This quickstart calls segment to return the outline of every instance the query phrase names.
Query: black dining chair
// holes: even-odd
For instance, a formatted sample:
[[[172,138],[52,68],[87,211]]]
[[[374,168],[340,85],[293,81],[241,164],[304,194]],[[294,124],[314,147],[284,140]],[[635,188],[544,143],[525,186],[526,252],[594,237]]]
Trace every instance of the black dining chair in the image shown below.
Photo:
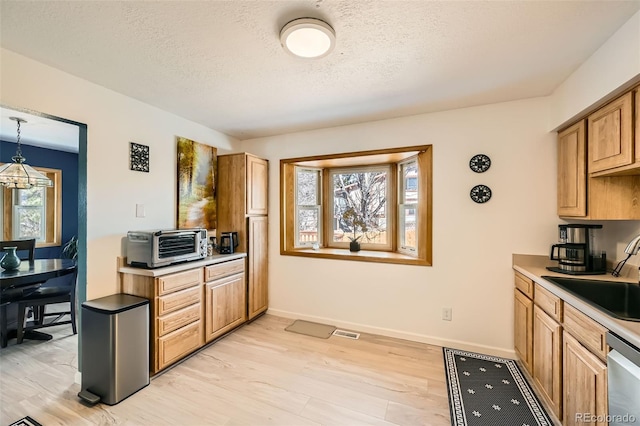
[[[36,290],[37,285],[26,288],[13,288],[3,289],[0,293],[0,347],[5,348],[8,343],[8,332],[7,328],[8,324],[7,312],[7,308],[11,303],[15,303],[23,297]],[[27,260],[32,264],[35,259],[35,255],[36,239],[28,239],[26,240],[20,240],[0,241],[0,251],[8,247],[17,247],[16,252],[22,261]]]
[[[72,328],[73,334],[77,334],[76,318],[76,296],[77,268],[75,273],[50,279],[37,289],[31,293],[20,298],[18,302],[17,341],[18,344],[22,343],[26,331],[66,324],[71,324]],[[46,307],[50,305],[69,302],[69,310],[52,312],[47,312]],[[25,325],[25,315],[28,308],[34,309],[34,322],[30,325]],[[70,320],[61,320],[67,315],[69,314]],[[49,317],[53,317],[51,320],[47,321]]]
[[[77,268],[74,273],[60,277],[52,278],[46,282],[35,291],[18,299],[18,326],[17,335],[18,343],[22,343],[26,331],[47,327],[52,327],[57,325],[70,324],[74,334],[78,334],[76,323],[76,285],[78,274]],[[69,302],[69,310],[52,312],[47,312],[46,308],[52,304]],[[26,310],[32,308],[34,312],[34,320],[31,325],[26,325],[25,318]],[[62,320],[66,315],[70,315],[68,320]]]

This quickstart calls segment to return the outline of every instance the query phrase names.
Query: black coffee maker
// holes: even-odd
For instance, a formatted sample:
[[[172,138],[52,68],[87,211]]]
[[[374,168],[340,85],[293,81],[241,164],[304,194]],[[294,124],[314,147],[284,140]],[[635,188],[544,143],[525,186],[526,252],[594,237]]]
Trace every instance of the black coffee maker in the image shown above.
[[[550,259],[558,261],[558,267],[546,267],[551,271],[574,275],[599,274],[604,274],[606,271],[606,252],[600,249],[598,239],[602,225],[572,224],[559,225],[559,244],[552,245],[551,250]]]
[[[222,232],[220,238],[220,242],[218,246],[218,252],[221,254],[230,254],[234,253],[238,245],[238,232]]]

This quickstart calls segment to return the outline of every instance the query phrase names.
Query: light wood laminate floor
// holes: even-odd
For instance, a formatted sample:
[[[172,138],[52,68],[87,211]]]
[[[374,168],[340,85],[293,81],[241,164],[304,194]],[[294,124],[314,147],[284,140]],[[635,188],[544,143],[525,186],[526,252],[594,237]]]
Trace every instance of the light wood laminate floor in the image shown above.
[[[0,350],[1,425],[6,425],[27,415],[46,425],[333,425],[450,425],[442,352],[440,347],[362,333],[358,341],[333,336],[328,339],[320,339],[283,331],[293,320],[266,315],[241,328],[166,372],[152,379],[150,385],[115,406],[100,404],[93,407],[82,404],[77,397],[81,385],[74,382],[77,365],[77,337],[72,335],[69,325],[45,329],[55,337],[49,342],[26,341],[20,346],[13,339],[7,348]]]

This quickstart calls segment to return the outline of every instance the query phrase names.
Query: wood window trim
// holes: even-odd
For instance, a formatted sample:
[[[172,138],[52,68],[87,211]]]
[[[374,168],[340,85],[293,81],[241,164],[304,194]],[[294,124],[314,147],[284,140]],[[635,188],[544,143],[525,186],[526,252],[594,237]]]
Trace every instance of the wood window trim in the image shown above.
[[[280,160],[280,203],[280,255],[385,263],[425,266],[432,266],[432,145],[417,146],[326,155],[294,158]],[[417,213],[419,219],[417,229],[418,249],[415,255],[398,252],[397,238],[393,238],[391,251],[362,250],[354,253],[347,249],[324,247],[315,250],[307,247],[295,248],[295,166],[319,167],[324,169],[322,174],[323,180],[322,188],[324,201],[328,199],[329,168],[346,167],[364,165],[390,164],[394,167],[399,163],[413,156],[417,156],[420,180],[418,191],[419,199]],[[391,191],[393,204],[397,210],[397,191]],[[323,241],[327,241],[329,231],[325,225],[323,229]],[[330,213],[328,203],[323,203],[323,212],[325,216]],[[394,211],[392,223],[396,229],[393,235],[397,235],[397,219]]]
[[[45,241],[36,242],[36,248],[60,246],[61,242],[62,218],[62,170],[31,166],[36,170],[44,174],[53,181],[53,186],[46,188],[46,204],[45,219],[47,224]],[[12,200],[13,190],[9,189],[3,187],[3,214],[4,220],[2,234],[2,240],[13,240],[12,234],[13,218],[13,204]]]

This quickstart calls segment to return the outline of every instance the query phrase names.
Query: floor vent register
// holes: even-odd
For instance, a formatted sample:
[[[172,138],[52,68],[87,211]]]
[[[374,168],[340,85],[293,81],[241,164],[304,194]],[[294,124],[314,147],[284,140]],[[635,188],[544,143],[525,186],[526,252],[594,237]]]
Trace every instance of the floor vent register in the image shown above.
[[[356,340],[359,339],[360,335],[359,333],[336,329],[333,333],[334,336],[342,337]]]

